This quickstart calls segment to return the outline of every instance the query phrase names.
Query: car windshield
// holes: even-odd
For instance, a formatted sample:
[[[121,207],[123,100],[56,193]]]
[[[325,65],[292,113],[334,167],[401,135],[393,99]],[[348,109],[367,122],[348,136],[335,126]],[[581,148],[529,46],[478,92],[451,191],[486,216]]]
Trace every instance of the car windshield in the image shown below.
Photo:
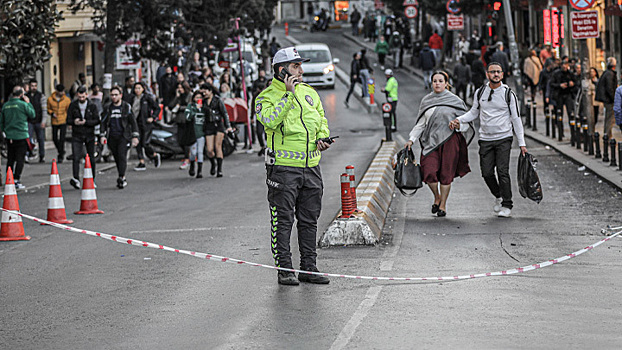
[[[325,50],[298,50],[299,53],[302,58],[307,58],[311,60],[307,63],[316,63],[329,62],[331,61],[329,51]]]

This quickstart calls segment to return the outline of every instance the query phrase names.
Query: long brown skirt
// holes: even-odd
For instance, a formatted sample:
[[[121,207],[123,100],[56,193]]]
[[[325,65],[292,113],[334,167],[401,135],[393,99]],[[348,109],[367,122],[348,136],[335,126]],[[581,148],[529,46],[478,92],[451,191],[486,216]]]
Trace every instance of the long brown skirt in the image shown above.
[[[435,183],[439,182],[443,185],[450,185],[455,177],[462,177],[471,171],[468,161],[468,153],[466,141],[461,133],[454,133],[445,143],[426,156],[421,155],[421,165],[424,183]]]

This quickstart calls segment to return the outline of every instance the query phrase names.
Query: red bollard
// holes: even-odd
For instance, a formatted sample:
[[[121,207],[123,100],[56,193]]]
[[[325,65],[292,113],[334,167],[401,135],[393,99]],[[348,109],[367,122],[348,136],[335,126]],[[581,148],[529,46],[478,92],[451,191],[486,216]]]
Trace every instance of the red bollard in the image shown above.
[[[289,26],[287,21],[285,24],[285,35],[288,36],[289,34]]]
[[[358,209],[355,181],[354,166],[350,165],[349,165],[347,166],[346,167],[346,172],[348,175],[350,184],[351,198],[350,197],[352,204],[354,214],[360,212]]]
[[[353,212],[354,208],[352,207],[350,183],[348,174],[345,173],[340,175],[341,185],[341,195],[342,211],[342,215],[338,218],[349,218],[353,217]]]

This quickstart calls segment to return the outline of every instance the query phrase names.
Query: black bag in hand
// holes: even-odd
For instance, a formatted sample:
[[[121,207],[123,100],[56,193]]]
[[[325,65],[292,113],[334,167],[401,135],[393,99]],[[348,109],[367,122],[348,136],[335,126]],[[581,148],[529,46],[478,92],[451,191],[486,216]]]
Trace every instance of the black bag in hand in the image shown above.
[[[537,161],[531,154],[527,153],[525,155],[521,154],[519,157],[518,162],[517,176],[520,195],[524,198],[528,198],[538,203],[543,199],[542,187],[536,170]]]
[[[419,164],[415,162],[415,158],[411,149],[405,148],[398,152],[397,157],[397,162],[395,167],[394,180],[396,186],[404,196],[411,196],[415,194],[419,188],[423,187],[421,168]],[[415,190],[411,193],[404,192],[404,190]]]

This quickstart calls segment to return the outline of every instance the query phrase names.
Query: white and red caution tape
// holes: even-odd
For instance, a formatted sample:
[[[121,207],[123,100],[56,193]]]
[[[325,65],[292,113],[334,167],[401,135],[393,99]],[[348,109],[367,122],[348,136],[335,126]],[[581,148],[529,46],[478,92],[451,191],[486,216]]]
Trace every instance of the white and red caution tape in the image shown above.
[[[210,254],[179,249],[153,243],[137,240],[86,230],[75,228],[41,219],[26,214],[1,208],[0,210],[17,215],[21,217],[69,231],[85,234],[102,238],[119,243],[123,243],[136,246],[140,246],[184,254],[199,258],[222,262],[232,263],[240,265],[247,265],[269,269],[310,274],[332,277],[366,280],[399,281],[443,281],[471,279],[484,277],[501,276],[510,275],[535,270],[554,265],[578,256],[593,249],[602,244],[622,234],[621,230],[591,245],[577,251],[558,258],[534,264],[512,269],[500,271],[456,276],[434,277],[398,277],[364,276],[350,275],[329,273],[313,272],[278,267]],[[611,232],[618,229],[622,229],[622,227],[609,227],[606,231]]]

